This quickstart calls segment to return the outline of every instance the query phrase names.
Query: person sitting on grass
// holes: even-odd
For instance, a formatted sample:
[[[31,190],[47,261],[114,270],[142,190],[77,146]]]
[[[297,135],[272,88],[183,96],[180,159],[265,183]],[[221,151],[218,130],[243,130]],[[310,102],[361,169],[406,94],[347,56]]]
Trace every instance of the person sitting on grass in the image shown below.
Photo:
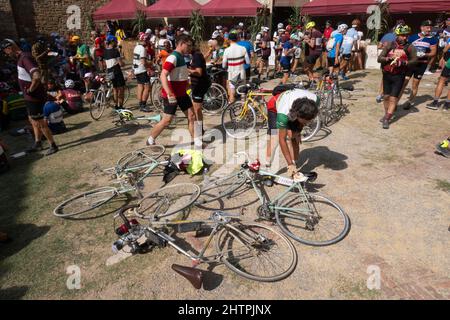
[[[60,105],[55,102],[51,101],[48,101],[44,106],[44,117],[53,135],[61,134],[67,132],[67,129],[63,119],[63,112],[60,106]]]
[[[75,82],[72,80],[66,80],[65,85],[66,89],[59,92],[57,96],[57,101],[64,109],[64,110],[70,114],[76,114],[83,111],[83,103],[82,96],[81,92],[75,90]]]

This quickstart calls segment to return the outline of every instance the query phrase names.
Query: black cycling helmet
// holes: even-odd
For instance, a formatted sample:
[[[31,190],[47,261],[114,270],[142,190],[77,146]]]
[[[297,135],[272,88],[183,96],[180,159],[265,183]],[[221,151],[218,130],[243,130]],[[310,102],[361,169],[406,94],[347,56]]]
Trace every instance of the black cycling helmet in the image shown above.
[[[431,20],[426,20],[422,22],[421,25],[422,26],[433,26],[433,24]]]

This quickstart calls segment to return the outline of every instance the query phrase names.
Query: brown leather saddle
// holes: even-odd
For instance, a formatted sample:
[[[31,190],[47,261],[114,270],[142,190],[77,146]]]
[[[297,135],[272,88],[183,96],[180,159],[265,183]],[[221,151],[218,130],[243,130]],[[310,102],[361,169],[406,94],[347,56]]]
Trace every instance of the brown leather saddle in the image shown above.
[[[172,268],[173,270],[185,278],[197,289],[201,289],[203,284],[204,275],[204,271],[194,268],[182,266],[173,263]]]

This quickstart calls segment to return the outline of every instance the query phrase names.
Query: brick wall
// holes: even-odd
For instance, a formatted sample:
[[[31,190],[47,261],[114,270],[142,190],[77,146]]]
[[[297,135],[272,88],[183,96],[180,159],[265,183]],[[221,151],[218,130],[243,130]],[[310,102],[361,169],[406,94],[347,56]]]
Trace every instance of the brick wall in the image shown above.
[[[61,34],[76,33],[83,37],[87,36],[86,29],[87,19],[96,9],[110,0],[14,0],[9,3],[11,3],[18,34],[21,37],[32,38],[39,34],[48,34],[52,32],[58,32]],[[70,15],[65,12],[70,5],[78,5],[81,9],[81,30],[68,30],[67,24],[67,20]],[[0,4],[9,1],[0,0]]]
[[[11,4],[9,0],[0,0],[0,29],[3,37],[14,38],[12,39],[17,38],[17,34],[16,25],[13,17]]]

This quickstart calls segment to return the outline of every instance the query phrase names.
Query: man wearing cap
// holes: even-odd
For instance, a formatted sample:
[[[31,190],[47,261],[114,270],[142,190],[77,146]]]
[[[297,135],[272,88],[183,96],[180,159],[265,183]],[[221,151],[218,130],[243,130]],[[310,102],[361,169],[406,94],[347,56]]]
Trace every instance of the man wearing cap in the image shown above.
[[[313,83],[315,82],[314,78],[313,69],[318,59],[322,53],[322,33],[316,28],[316,24],[313,20],[306,25],[306,30],[308,31],[308,35],[305,35],[304,40],[306,44],[305,49],[306,58],[304,66],[304,70],[308,76],[310,82]]]
[[[229,36],[230,45],[225,51],[223,57],[222,65],[224,69],[228,68],[228,78],[229,98],[229,102],[232,103],[235,101],[235,85],[240,79],[245,81],[246,77],[245,68],[245,64],[250,64],[250,59],[245,48],[237,44],[238,38],[236,33],[230,33]]]
[[[77,47],[77,52],[75,56],[73,58],[74,60],[79,62],[79,66],[80,76],[83,79],[85,79],[85,74],[88,73],[92,72],[92,63],[90,55],[90,49],[87,45],[82,43],[80,37],[78,36],[74,36],[72,37],[72,41]],[[86,92],[89,92],[90,82],[89,80],[85,80],[85,86]]]
[[[421,32],[417,34],[411,35],[408,39],[408,43],[416,48],[418,61],[416,65],[409,67],[406,76],[402,92],[402,95],[411,78],[413,78],[412,90],[410,96],[404,105],[404,110],[409,110],[413,106],[414,100],[418,92],[419,85],[431,59],[436,55],[438,41],[431,33],[433,24],[430,19],[422,22],[421,27]],[[402,96],[398,99],[400,100]]]
[[[17,65],[18,75],[18,81],[25,100],[29,116],[29,120],[32,125],[34,134],[35,142],[33,146],[26,151],[30,152],[34,152],[42,150],[42,136],[44,135],[51,145],[46,155],[51,155],[58,152],[58,148],[54,141],[53,136],[44,117],[43,109],[47,98],[46,90],[41,80],[41,74],[35,60],[30,53],[22,52],[15,42],[9,39],[5,39],[1,44],[1,50],[7,55],[18,59]]]

